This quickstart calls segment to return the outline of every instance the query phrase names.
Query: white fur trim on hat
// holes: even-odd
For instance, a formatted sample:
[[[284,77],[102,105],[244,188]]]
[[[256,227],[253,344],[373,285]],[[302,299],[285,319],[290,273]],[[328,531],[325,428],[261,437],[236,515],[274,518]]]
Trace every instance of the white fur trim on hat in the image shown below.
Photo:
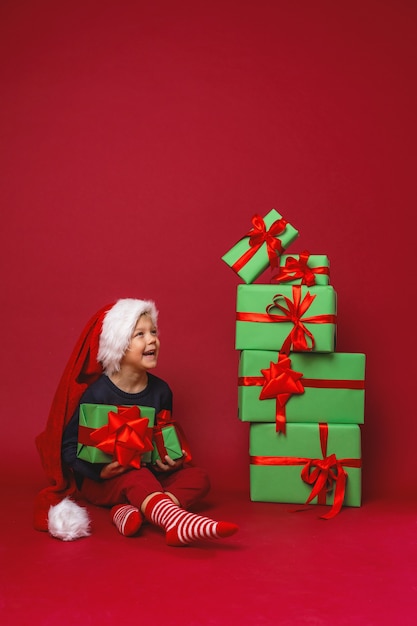
[[[90,535],[90,519],[87,510],[66,496],[59,504],[50,507],[48,514],[48,527],[49,533],[54,537],[66,541],[72,541],[81,538],[86,537]]]
[[[150,315],[153,323],[157,325],[158,312],[153,301],[126,298],[117,301],[115,305],[104,316],[102,331],[100,336],[97,360],[101,363],[106,374],[110,375],[119,370],[120,366],[120,362],[128,347],[137,322],[141,315],[146,314]]]

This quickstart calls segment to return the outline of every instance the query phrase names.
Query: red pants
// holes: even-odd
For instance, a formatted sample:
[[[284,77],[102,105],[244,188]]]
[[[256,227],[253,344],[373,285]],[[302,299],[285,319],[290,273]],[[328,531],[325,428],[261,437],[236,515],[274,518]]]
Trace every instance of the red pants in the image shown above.
[[[208,493],[210,486],[208,476],[201,468],[185,465],[180,469],[171,473],[160,473],[156,475],[147,468],[142,468],[129,471],[114,478],[97,482],[85,477],[80,491],[83,497],[93,504],[108,507],[118,504],[129,503],[140,509],[142,503],[147,496],[155,492],[170,492],[176,497],[182,507],[186,509],[201,499]]]

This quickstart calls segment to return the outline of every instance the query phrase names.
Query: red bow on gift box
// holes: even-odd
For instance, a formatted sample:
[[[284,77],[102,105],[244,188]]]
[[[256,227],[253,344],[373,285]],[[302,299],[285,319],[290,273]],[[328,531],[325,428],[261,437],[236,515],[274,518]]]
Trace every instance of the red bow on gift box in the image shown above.
[[[153,449],[152,440],[152,429],[148,428],[149,419],[140,417],[140,409],[136,406],[131,407],[118,407],[118,413],[110,411],[108,415],[108,424],[91,432],[90,438],[97,448],[104,452],[112,455],[114,459],[124,466],[130,466],[136,468],[141,468],[141,455]]]
[[[167,452],[164,442],[162,431],[165,426],[172,426],[175,428],[181,448],[184,454],[183,459],[184,462],[190,462],[192,458],[191,451],[183,430],[181,426],[173,419],[170,410],[163,409],[156,415],[156,424],[153,429],[154,440],[160,457],[162,460],[166,456]]]
[[[277,220],[267,229],[264,221],[262,217],[256,214],[252,219],[253,228],[244,236],[249,238],[249,244],[250,248],[234,263],[232,267],[236,272],[240,271],[245,264],[254,256],[264,243],[266,243],[269,261],[271,268],[278,267],[278,257],[283,251],[282,244],[278,236],[284,232],[287,222],[284,218]]]
[[[271,280],[280,283],[294,280],[301,279],[301,283],[311,287],[316,284],[315,274],[329,275],[329,267],[315,267],[313,268],[308,265],[308,261],[310,254],[307,250],[299,254],[299,259],[292,257],[288,257],[284,266],[280,267],[279,273],[273,276]]]
[[[290,397],[294,394],[300,394],[304,393],[304,386],[300,380],[304,374],[295,371],[291,369],[291,362],[290,358],[280,352],[277,363],[270,362],[270,368],[261,370],[265,379],[263,387],[259,397],[261,400],[266,399],[276,398],[276,431],[285,433],[286,427],[285,406]]]
[[[282,294],[276,294],[273,298],[273,302],[267,306],[266,311],[271,318],[271,322],[286,322],[290,321],[294,324],[293,328],[283,343],[281,350],[286,353],[290,353],[291,347],[295,351],[309,351],[313,350],[315,343],[313,334],[306,328],[305,323],[336,323],[336,316],[332,314],[324,314],[302,318],[311,305],[316,296],[307,291],[306,295],[301,300],[301,286],[295,286],[292,288],[293,296],[293,301],[289,298]],[[284,317],[270,313],[275,307],[284,313]],[[279,303],[280,297],[285,300],[287,307]]]
[[[329,519],[338,514],[343,504],[348,475],[343,466],[361,468],[361,459],[338,459],[334,453],[327,457],[328,426],[326,423],[319,423],[319,430],[320,442],[323,459],[306,459],[306,463],[301,472],[301,479],[308,484],[313,486],[312,490],[306,502],[307,505],[317,496],[318,500],[318,504],[326,504],[326,494],[332,491],[334,486],[334,495],[333,504],[329,512],[322,516],[323,519]]]

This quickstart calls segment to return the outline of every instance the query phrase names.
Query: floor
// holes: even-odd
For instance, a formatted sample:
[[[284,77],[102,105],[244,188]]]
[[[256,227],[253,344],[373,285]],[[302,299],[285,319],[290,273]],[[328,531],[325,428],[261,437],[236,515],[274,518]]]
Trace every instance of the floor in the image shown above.
[[[374,625],[397,624],[405,626],[417,623],[417,507],[415,502],[366,501],[361,508],[344,508],[336,518],[326,521],[319,519],[320,507],[310,506],[306,512],[294,512],[293,505],[250,502],[246,493],[212,493],[200,511],[212,517],[236,522],[241,527],[237,535],[220,542],[184,548],[167,547],[159,530],[147,524],[136,538],[122,538],[110,522],[107,510],[89,507],[94,529],[91,537],[67,544],[31,528],[32,499],[37,486],[26,484],[17,488],[1,487],[6,506],[1,517],[1,553],[0,622],[8,626],[54,626],[58,625],[105,626],[117,623],[177,626],[240,625]]]

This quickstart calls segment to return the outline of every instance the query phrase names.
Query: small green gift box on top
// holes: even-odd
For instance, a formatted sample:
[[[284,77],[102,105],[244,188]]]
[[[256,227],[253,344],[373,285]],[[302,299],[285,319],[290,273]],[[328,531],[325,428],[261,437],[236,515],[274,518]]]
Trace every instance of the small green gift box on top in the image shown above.
[[[331,509],[323,517],[327,518],[332,517],[339,512],[342,505],[356,507],[361,506],[361,434],[359,425],[321,424],[287,424],[287,435],[283,437],[276,433],[273,424],[250,424],[250,496],[252,501],[306,504],[322,504],[331,505]]]
[[[274,208],[262,218],[259,214],[252,217],[252,227],[227,253],[222,256],[222,260],[234,270],[245,283],[252,283],[269,265],[273,268],[278,267],[279,257],[298,236],[298,231],[281,216],[276,210]]]
[[[143,463],[150,462],[153,446],[152,439],[153,433],[152,428],[155,418],[155,409],[151,407],[139,406],[122,407],[113,405],[105,405],[85,403],[80,405],[77,456],[82,459],[91,463],[109,463],[116,459],[123,465],[128,465],[138,468]]]
[[[291,422],[304,423],[322,422],[347,424],[348,423],[364,423],[365,377],[365,353],[291,353],[287,355],[274,351],[244,350],[240,353],[238,387],[238,413],[240,420],[248,422],[274,422],[284,424],[284,428],[277,428],[285,433],[285,423]]]
[[[294,351],[335,352],[337,299],[335,289],[331,285],[323,286],[286,285],[254,284],[256,285],[238,285],[237,291],[235,348],[239,350],[248,349]]]
[[[328,285],[330,280],[330,263],[327,255],[312,255],[307,250],[299,254],[284,254],[279,259],[279,267],[278,272],[270,278],[272,283],[305,285],[309,286],[318,285]]]

